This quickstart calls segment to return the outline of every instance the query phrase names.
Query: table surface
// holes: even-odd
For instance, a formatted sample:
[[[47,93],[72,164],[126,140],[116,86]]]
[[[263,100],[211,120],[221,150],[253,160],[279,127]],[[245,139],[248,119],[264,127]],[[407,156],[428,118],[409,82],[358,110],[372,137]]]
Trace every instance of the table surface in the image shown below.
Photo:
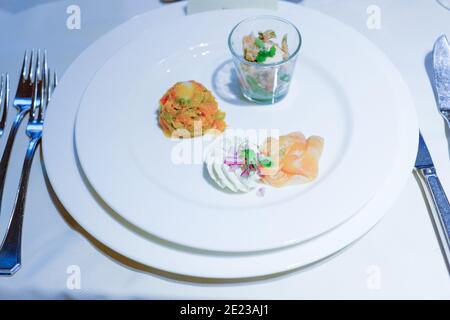
[[[328,261],[278,277],[270,277],[252,282],[198,283],[184,277],[168,277],[165,273],[142,267],[110,251],[81,230],[66,211],[60,206],[46,179],[40,153],[34,160],[30,181],[25,215],[23,245],[23,267],[14,277],[0,278],[0,298],[70,298],[219,299],[296,299],[335,298],[390,299],[402,298],[450,299],[449,273],[443,259],[426,204],[417,181],[412,174],[407,185],[383,220],[359,241]],[[450,193],[450,134],[437,110],[427,70],[433,43],[440,34],[450,35],[450,12],[432,0],[344,0],[292,0],[300,5],[313,8],[334,17],[355,28],[380,47],[400,70],[414,97],[421,129],[432,154],[444,188]],[[12,88],[17,81],[19,68],[25,48],[47,47],[52,64],[62,74],[82,51],[109,30],[140,13],[166,5],[156,0],[79,0],[75,2],[81,9],[81,30],[70,30],[66,28],[67,8],[74,2],[66,0],[44,0],[26,1],[4,0],[0,2],[0,70],[11,74]],[[0,224],[0,235],[3,237],[13,202],[27,141],[23,126],[16,140],[8,174]],[[373,6],[379,7],[380,29],[368,28],[367,21]],[[80,286],[70,286],[73,266],[80,272]],[[13,117],[12,109],[8,120],[10,125]],[[6,139],[2,138],[0,142],[2,149]]]

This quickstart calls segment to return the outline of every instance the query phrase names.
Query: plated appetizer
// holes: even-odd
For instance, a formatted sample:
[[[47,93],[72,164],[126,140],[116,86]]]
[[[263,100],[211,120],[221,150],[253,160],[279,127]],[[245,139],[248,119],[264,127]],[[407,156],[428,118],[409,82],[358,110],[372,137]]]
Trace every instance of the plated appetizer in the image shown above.
[[[316,136],[312,136],[307,139],[301,132],[294,132],[277,138],[270,137],[260,146],[251,145],[246,139],[239,137],[230,137],[224,136],[219,138],[208,148],[205,158],[205,163],[210,177],[220,188],[235,192],[248,192],[257,187],[260,182],[276,187],[282,187],[288,185],[310,182],[317,178],[319,170],[319,161],[322,153],[324,142],[323,138]]]
[[[217,101],[210,91],[203,85],[195,81],[191,80],[192,81],[178,82],[167,91],[160,100],[159,123],[165,135],[169,137],[187,138],[204,135],[209,132],[222,132],[226,129],[225,117],[225,113],[219,110]]]

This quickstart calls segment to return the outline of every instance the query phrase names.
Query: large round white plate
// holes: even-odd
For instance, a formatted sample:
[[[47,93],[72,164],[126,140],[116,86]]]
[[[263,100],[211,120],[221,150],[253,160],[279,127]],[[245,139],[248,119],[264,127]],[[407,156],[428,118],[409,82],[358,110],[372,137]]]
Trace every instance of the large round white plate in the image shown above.
[[[400,112],[397,88],[389,81],[394,70],[386,66],[386,60],[381,52],[360,34],[333,19],[297,6],[293,10],[277,13],[298,26],[303,35],[303,46],[290,92],[286,99],[274,106],[246,106],[234,92],[224,93],[231,85],[236,89],[238,81],[234,79],[226,39],[235,23],[253,14],[246,11],[215,11],[167,21],[155,29],[148,29],[114,54],[96,74],[84,94],[76,123],[76,146],[81,165],[92,186],[111,208],[132,224],[160,238],[183,245],[206,250],[235,252],[268,250],[294,244],[316,237],[346,221],[371,199],[386,178],[387,172],[379,169],[399,153],[399,118],[403,116]],[[201,155],[195,157],[202,138],[174,143],[164,136],[157,122],[158,100],[175,81],[194,79],[212,89],[227,117],[230,130],[278,131],[285,133],[297,130],[323,136],[326,142],[319,180],[308,185],[268,190],[264,199],[253,194],[231,194],[214,188],[204,175]],[[173,162],[173,150],[187,143],[193,148],[192,163],[181,165]]]
[[[133,19],[104,36],[84,52],[68,69],[54,95],[46,116],[43,141],[43,153],[47,175],[58,198],[75,220],[88,232],[98,240],[113,250],[135,261],[161,270],[195,277],[218,278],[247,278],[282,272],[307,265],[324,258],[345,247],[362,236],[374,226],[392,204],[408,179],[415,157],[417,146],[418,132],[413,103],[407,88],[397,71],[393,71],[390,81],[398,90],[399,94],[400,110],[406,115],[397,123],[401,134],[399,138],[403,143],[399,145],[400,157],[394,158],[385,169],[389,173],[389,177],[371,201],[355,216],[338,228],[304,244],[257,254],[214,254],[185,248],[161,241],[129,225],[100,200],[86,182],[78,164],[73,141],[74,122],[80,99],[89,81],[111,53],[115,51],[128,41],[130,34],[137,34],[144,28],[154,27],[163,19],[180,17],[185,13],[180,4],[149,12]],[[283,12],[295,9],[292,5],[281,3],[278,11]],[[387,60],[385,67],[396,70]]]

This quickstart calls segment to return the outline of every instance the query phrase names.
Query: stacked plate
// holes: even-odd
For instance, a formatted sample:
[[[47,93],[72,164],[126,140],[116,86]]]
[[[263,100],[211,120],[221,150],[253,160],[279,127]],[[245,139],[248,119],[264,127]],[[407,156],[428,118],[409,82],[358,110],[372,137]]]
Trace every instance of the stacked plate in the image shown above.
[[[381,51],[354,30],[331,18],[300,6],[281,2],[277,13],[258,10],[225,10],[186,16],[182,3],[141,15],[120,26],[93,44],[73,63],[64,76],[48,111],[43,142],[44,159],[50,181],[61,202],[77,222],[93,236],[110,248],[133,260],[165,271],[197,277],[220,278],[245,278],[277,273],[300,267],[328,257],[358,239],[377,223],[395,199],[409,176],[416,155],[418,132],[413,103],[407,88],[398,72]],[[283,132],[300,130],[308,134],[320,134],[326,141],[319,179],[310,185],[268,190],[263,198],[253,193],[232,195],[212,187],[206,176],[201,161],[188,166],[176,165],[170,158],[175,143],[164,136],[157,124],[158,100],[175,81],[196,80],[212,90],[227,118],[230,128],[276,128]],[[279,15],[293,22],[302,31],[303,43],[289,95],[273,106],[255,106],[242,100],[227,45],[227,35],[237,22],[250,16],[267,13]]]

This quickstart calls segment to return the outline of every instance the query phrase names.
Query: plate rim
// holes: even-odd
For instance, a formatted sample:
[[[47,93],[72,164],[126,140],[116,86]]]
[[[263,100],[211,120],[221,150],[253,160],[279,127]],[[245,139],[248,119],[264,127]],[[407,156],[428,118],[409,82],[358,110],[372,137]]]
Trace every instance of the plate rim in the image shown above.
[[[155,217],[152,218],[150,205],[143,208],[134,206],[151,189],[135,186],[132,182],[128,181],[137,199],[130,201],[130,197],[117,197],[109,186],[107,175],[102,175],[99,180],[97,162],[90,160],[88,156],[93,151],[83,142],[92,140],[89,130],[80,130],[80,121],[92,120],[92,111],[84,102],[87,94],[91,93],[90,82],[81,100],[75,124],[75,141],[78,157],[85,175],[90,183],[107,204],[124,218],[136,226],[163,239],[190,247],[213,251],[232,252],[254,252],[275,249],[307,241],[315,237],[320,236],[345,222],[355,214],[374,196],[377,188],[381,186],[386,176],[377,175],[375,170],[368,173],[373,184],[362,184],[362,178],[354,174],[348,176],[342,163],[331,171],[331,179],[336,187],[343,176],[358,180],[348,185],[364,185],[357,190],[365,190],[364,196],[355,201],[353,197],[336,197],[335,206],[329,206],[329,201],[322,203],[321,212],[330,212],[332,207],[347,209],[339,218],[318,222],[321,219],[313,219],[314,232],[310,231],[299,221],[300,217],[292,213],[289,220],[277,219],[274,215],[266,214],[271,220],[270,224],[274,230],[284,230],[273,234],[268,238],[265,229],[268,220],[255,219],[256,211],[270,211],[270,209],[246,209],[246,214],[237,221],[231,220],[225,231],[230,235],[220,234],[224,229],[208,217],[213,217],[211,208],[206,209],[196,208],[194,218],[210,222],[199,225],[189,223],[190,216],[185,216],[175,213],[171,213],[170,218],[163,219],[159,223],[155,223]],[[108,63],[127,46],[135,44],[148,37],[148,28],[111,55],[90,81],[93,81]],[[343,30],[352,32],[352,39],[357,37],[369,51],[373,45],[370,41],[355,30],[339,22]],[[276,209],[290,208],[305,202],[303,198],[277,205]],[[182,224],[189,227],[180,232],[175,228],[169,226],[174,219],[185,219]],[[209,234],[213,232],[218,236],[207,242],[199,236],[203,231]],[[379,50],[373,54],[381,64],[385,65],[384,54]],[[318,188],[314,188],[311,193],[306,195],[309,200],[318,198]],[[361,137],[351,138],[351,143],[362,146]],[[370,168],[375,169],[378,162],[374,157],[370,157]],[[364,112],[353,106],[353,110],[362,117]],[[330,190],[330,179],[326,179],[321,182],[326,184]],[[344,158],[352,163],[356,162],[346,154]],[[207,12],[200,14],[204,17],[212,13]],[[129,175],[137,170],[130,168]],[[202,215],[198,210],[209,211]],[[355,124],[354,128],[361,127],[361,124]],[[392,145],[390,151],[395,150],[396,146]],[[123,156],[119,155],[120,159],[128,153],[122,152]],[[394,90],[390,90],[390,94],[395,95]],[[244,230],[254,230],[250,234]],[[187,24],[196,18],[191,17]],[[217,213],[225,213],[217,209]],[[142,213],[150,211],[150,215]],[[136,171],[135,177],[140,177]],[[396,131],[394,126],[391,131]],[[356,93],[352,97],[360,95]],[[396,113],[396,117],[401,117]]]
[[[287,250],[295,256],[296,262],[289,265],[285,265],[281,268],[274,267],[270,268],[268,265],[251,263],[253,268],[244,270],[237,268],[222,270],[217,270],[210,268],[202,268],[198,265],[176,264],[158,259],[152,259],[152,255],[138,254],[127,252],[127,245],[120,245],[114,244],[115,238],[107,239],[97,230],[91,230],[89,221],[85,221],[79,214],[68,210],[71,216],[88,232],[102,243],[113,250],[141,263],[174,273],[203,278],[239,278],[259,276],[270,274],[292,269],[318,260],[320,255],[325,256],[319,252],[309,257],[308,261],[300,259],[302,252],[306,249],[305,245],[295,246]],[[392,183],[387,183],[388,188],[396,185],[396,192],[387,192],[388,201],[384,196],[381,204],[385,209],[376,211],[370,215],[372,221],[360,221],[362,216],[360,212],[350,221],[358,221],[359,227],[353,230],[355,234],[350,241],[342,238],[349,237],[348,232],[337,238],[343,243],[339,244],[332,243],[338,247],[327,251],[330,255],[356,240],[372,228],[387,211],[394,201],[397,195],[406,183],[410,173],[405,171],[403,177]],[[56,138],[46,133],[52,130],[58,132],[58,123],[56,118],[52,129],[44,128],[43,151],[43,156],[48,178],[63,206],[67,209],[71,208],[76,199],[69,200],[67,196],[61,189],[66,183],[60,179],[58,169],[58,157],[56,152],[52,157],[49,149]],[[416,149],[412,134],[418,135],[417,119],[412,98],[408,88],[397,69],[393,66],[407,94],[411,104],[407,131],[406,138],[410,138],[408,146],[403,146],[410,149],[404,154],[409,154],[409,157],[404,156],[403,163],[398,169],[404,169],[404,165],[412,165],[415,159]],[[84,62],[89,62],[88,55],[93,53],[93,47],[100,43],[104,44],[115,39],[113,35],[124,31],[125,27],[130,27],[129,21],[111,31],[90,46],[77,58],[67,70],[65,75],[76,75],[76,66]],[[191,254],[186,255],[193,262],[197,259],[197,264],[204,264],[208,257]],[[60,100],[65,101],[60,95],[65,82],[64,77],[61,85],[55,93],[53,104]],[[177,11],[179,15],[184,13],[181,5],[172,5],[170,10]],[[156,9],[138,16],[145,22],[145,17],[161,9]],[[177,249],[170,249],[171,254],[178,253]],[[374,199],[367,205],[373,205]],[[287,4],[280,4],[281,9]],[[54,113],[51,106],[49,113]],[[345,226],[351,225],[349,220]],[[330,237],[331,233],[323,236]],[[271,257],[271,253],[264,256]],[[57,167],[51,167],[54,163]],[[332,231],[337,233],[339,229]],[[286,250],[280,250],[282,252],[286,253]],[[376,197],[381,197],[378,193]]]

